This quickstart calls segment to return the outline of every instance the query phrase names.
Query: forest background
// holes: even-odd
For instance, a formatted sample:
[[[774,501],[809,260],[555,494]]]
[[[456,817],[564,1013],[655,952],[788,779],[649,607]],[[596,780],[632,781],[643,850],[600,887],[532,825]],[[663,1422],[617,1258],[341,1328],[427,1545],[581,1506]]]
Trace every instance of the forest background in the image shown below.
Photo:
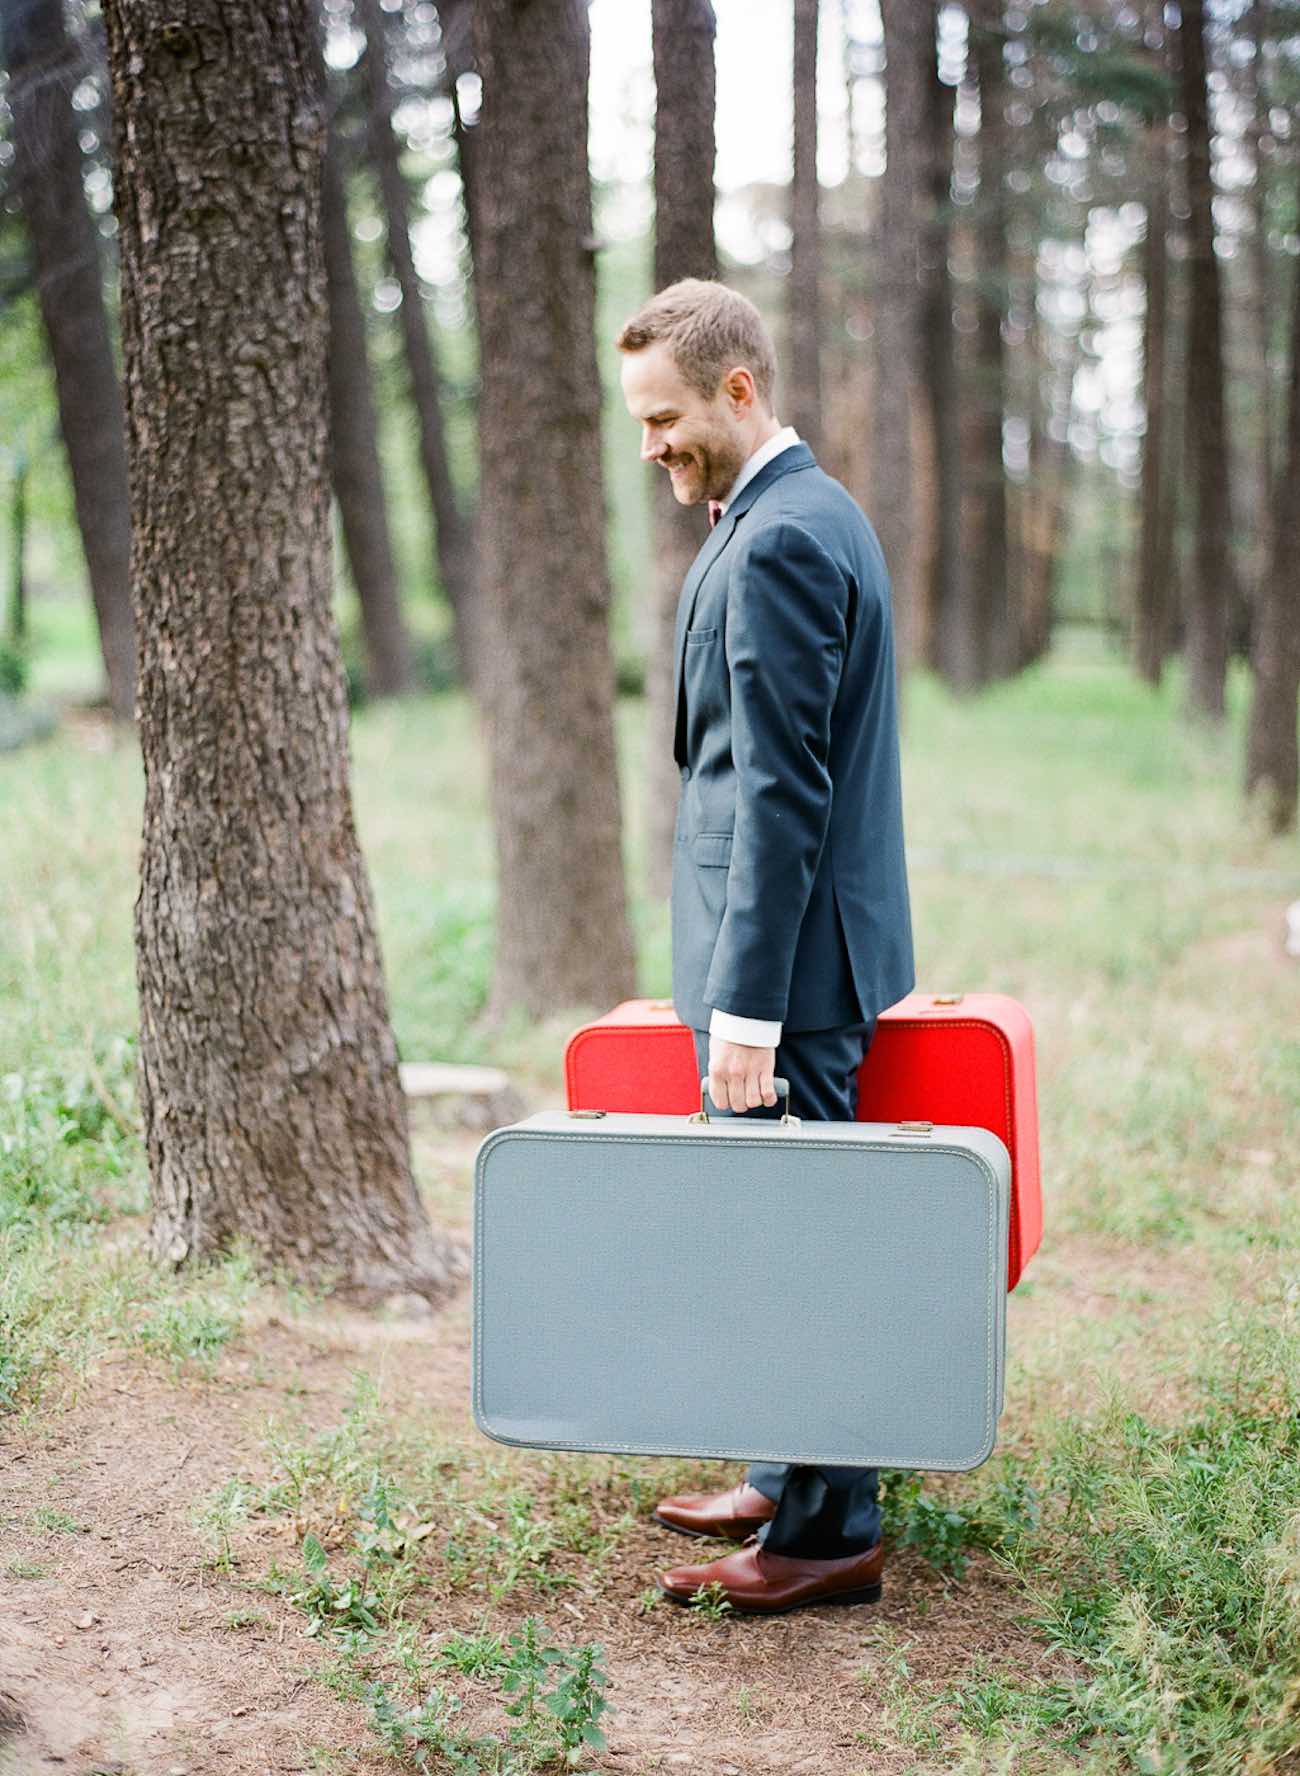
[[[1300,1118],[1294,951],[1300,355],[1300,20],[1293,4],[889,6],[446,4],[7,4],[0,142],[0,431],[5,509],[0,1005],[0,1392],[6,1411],[0,1752],[18,1769],[523,1769],[896,1770],[1286,1771],[1300,1742],[1300,1360],[1294,1158]],[[719,269],[771,316],[788,376],[780,408],[864,503],[885,541],[903,650],[906,820],[922,985],[1010,991],[1031,1009],[1038,1041],[1048,1237],[1010,1305],[1008,1401],[996,1460],[964,1479],[887,1478],[888,1596],[877,1613],[816,1611],[743,1642],[715,1604],[669,1613],[651,1583],[670,1551],[648,1515],[661,1489],[717,1480],[716,1469],[502,1454],[469,1423],[465,1253],[475,1132],[455,1102],[404,1102],[397,1059],[479,1061],[508,1073],[513,1105],[558,1102],[566,1032],[628,993],[667,991],[666,855],[675,798],[663,634],[703,521],[657,498],[616,395],[616,325],[655,284]],[[356,1045],[317,1048],[303,978],[352,991]],[[198,189],[204,251],[148,233],[148,209],[188,219]],[[164,864],[191,857],[218,892],[200,921]],[[319,188],[293,132],[319,105],[331,128]],[[321,865],[356,820],[344,886]],[[301,818],[306,781],[329,818]],[[311,1107],[286,1142],[284,1104]]]

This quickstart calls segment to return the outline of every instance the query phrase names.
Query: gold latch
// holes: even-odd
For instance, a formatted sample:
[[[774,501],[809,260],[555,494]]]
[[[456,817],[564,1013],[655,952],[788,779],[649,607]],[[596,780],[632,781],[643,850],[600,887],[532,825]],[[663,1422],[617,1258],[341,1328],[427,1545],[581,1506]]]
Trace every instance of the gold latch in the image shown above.
[[[933,1131],[935,1126],[932,1121],[918,1120],[900,1120],[896,1128],[890,1131],[892,1136],[905,1135],[918,1135],[929,1136]]]

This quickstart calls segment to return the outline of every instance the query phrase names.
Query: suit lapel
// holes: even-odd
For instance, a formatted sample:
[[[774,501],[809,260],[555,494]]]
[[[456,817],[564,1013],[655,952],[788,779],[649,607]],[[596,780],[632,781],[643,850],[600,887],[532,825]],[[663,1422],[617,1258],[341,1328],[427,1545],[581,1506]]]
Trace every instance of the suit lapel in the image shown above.
[[[684,737],[682,733],[685,638],[703,579],[732,538],[739,520],[765,488],[787,473],[816,464],[809,446],[801,442],[781,452],[744,486],[707,537],[686,576],[677,606],[674,639],[675,688],[674,751],[679,763],[684,763]]]

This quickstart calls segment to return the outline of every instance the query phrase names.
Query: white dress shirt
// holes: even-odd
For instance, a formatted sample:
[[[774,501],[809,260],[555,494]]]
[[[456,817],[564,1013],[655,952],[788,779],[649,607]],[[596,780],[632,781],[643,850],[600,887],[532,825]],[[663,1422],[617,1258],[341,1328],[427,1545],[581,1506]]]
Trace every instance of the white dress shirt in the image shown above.
[[[710,1034],[742,1045],[777,1048],[782,1032],[782,1021],[757,1019],[731,1014],[714,1006],[710,1019]],[[723,515],[745,485],[779,454],[801,441],[795,429],[787,424],[763,444],[746,460],[725,498],[720,502]]]

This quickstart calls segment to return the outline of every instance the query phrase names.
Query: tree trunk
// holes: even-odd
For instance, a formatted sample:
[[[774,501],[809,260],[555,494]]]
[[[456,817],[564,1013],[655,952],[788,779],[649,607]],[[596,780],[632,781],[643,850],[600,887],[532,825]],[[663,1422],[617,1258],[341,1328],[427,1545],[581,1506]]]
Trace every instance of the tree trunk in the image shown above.
[[[819,188],[817,165],[818,145],[817,88],[819,0],[794,0],[793,39],[793,176],[790,190],[791,268],[788,283],[789,376],[786,381],[789,420],[816,454],[822,450],[821,303],[821,246]]]
[[[13,120],[16,184],[29,235],[39,304],[54,373],[58,409],[113,715],[124,722],[134,714],[136,662],[130,574],[130,517],[122,403],[104,303],[98,234],[85,199],[77,118],[69,101],[80,74],[80,56],[66,34],[62,0],[5,0],[0,7],[0,43],[10,78],[7,97]]]
[[[923,282],[922,267],[924,159],[931,70],[936,51],[934,0],[882,0],[886,66],[886,162],[872,265],[875,383],[873,410],[873,484],[871,513],[891,576],[899,671],[915,659],[919,628],[920,572],[924,557],[915,534],[912,431],[913,401],[919,375]]]
[[[1300,625],[1297,621],[1297,562],[1300,558],[1300,274],[1294,273],[1287,426],[1273,514],[1271,571],[1261,587],[1257,605],[1253,659],[1254,689],[1248,725],[1246,767],[1246,792],[1260,795],[1268,825],[1277,834],[1296,826],[1299,771],[1297,751],[1297,705],[1300,698]]]
[[[963,603],[962,584],[964,562],[961,541],[961,510],[960,401],[950,264],[951,240],[951,186],[953,147],[953,90],[940,80],[937,62],[929,71],[927,115],[929,221],[925,233],[925,291],[923,313],[923,372],[929,405],[933,468],[936,491],[932,565],[928,581],[928,619],[924,625],[927,663],[938,672],[947,669],[942,646]]]
[[[1040,299],[1032,303],[1028,348],[1034,386],[1030,417],[1029,448],[1025,490],[1020,506],[1023,575],[1020,601],[1021,663],[1024,667],[1048,654],[1053,636],[1057,589],[1068,539],[1072,488],[1077,462],[1061,427],[1052,426],[1054,417],[1067,424],[1080,351],[1077,335],[1069,343],[1058,340],[1051,356],[1044,343],[1054,336],[1043,320]]]
[[[1186,369],[1188,436],[1195,501],[1195,541],[1185,597],[1188,706],[1190,714],[1216,721],[1223,719],[1229,611],[1232,604],[1230,458],[1225,400],[1220,271],[1214,245],[1213,185],[1204,30],[1204,0],[1182,0],[1180,33],[1184,113],[1187,121],[1188,255],[1190,282]]]
[[[1145,306],[1143,325],[1143,396],[1145,419],[1142,450],[1140,536],[1135,605],[1134,644],[1137,669],[1143,680],[1154,687],[1159,685],[1170,643],[1166,505],[1169,497],[1165,463],[1166,357],[1168,289],[1169,158],[1163,119],[1145,130],[1147,186],[1146,225],[1142,248]]]
[[[981,108],[978,138],[979,190],[974,225],[976,260],[976,318],[973,435],[976,449],[970,464],[972,524],[968,556],[977,653],[977,673],[980,683],[1014,672],[1020,645],[1010,601],[1007,491],[1003,446],[1006,377],[1003,326],[1009,284],[1005,174],[1006,155],[1004,36],[1001,0],[982,0],[972,11],[972,51]]]
[[[424,299],[412,252],[408,200],[400,163],[401,147],[392,122],[394,99],[389,80],[387,30],[379,0],[354,0],[356,15],[367,37],[362,73],[367,99],[369,145],[385,219],[388,262],[402,295],[398,313],[413,405],[416,413],[420,462],[434,518],[439,579],[452,611],[457,654],[465,681],[474,686],[478,681],[480,644],[476,606],[478,595],[472,529],[461,511],[447,456],[439,371]]]
[[[855,35],[855,0],[840,0],[840,20],[844,46],[845,119],[848,174],[850,180],[860,173],[861,148],[857,96],[861,47]]]
[[[475,154],[476,131],[474,125],[466,120],[459,84],[462,77],[477,72],[474,62],[472,35],[472,0],[438,0],[437,9],[450,98],[453,110],[453,136],[455,141],[465,220],[465,230],[472,262],[474,256],[476,171]]]
[[[6,625],[6,638],[14,648],[21,650],[26,644],[27,632],[26,542],[27,530],[27,493],[30,465],[25,454],[19,449],[14,458],[11,494],[11,579]]]
[[[359,602],[366,652],[366,689],[373,696],[399,695],[411,689],[414,679],[412,646],[400,603],[377,439],[377,427],[364,316],[357,288],[348,218],[345,156],[342,138],[331,116],[322,174],[322,223],[329,301],[328,371],[331,475],[348,559]]]
[[[654,183],[655,195],[654,285],[657,291],[685,276],[715,279],[718,272],[714,222],[715,17],[711,0],[653,0],[652,23],[656,97]],[[646,655],[647,737],[646,889],[653,897],[666,898],[670,888],[672,847],[681,778],[672,751],[675,698],[673,638],[676,608],[684,576],[708,532],[702,508],[681,506],[674,497],[668,475],[656,467],[650,473],[655,552],[650,595],[650,632]]]
[[[1264,144],[1270,135],[1269,96],[1264,75],[1264,55],[1269,36],[1269,0],[1250,0],[1248,30],[1255,52],[1251,63],[1252,115],[1248,131],[1254,170],[1249,199],[1252,222],[1249,257],[1252,291],[1251,314],[1253,346],[1252,400],[1258,437],[1250,518],[1247,528],[1251,541],[1251,562],[1247,581],[1255,599],[1270,569],[1275,478],[1274,448],[1275,402],[1269,359],[1274,318],[1273,277],[1268,234],[1268,185]]]
[[[125,383],[140,639],[139,718],[145,777],[141,881],[136,910],[141,1102],[159,1256],[174,1263],[208,1257],[238,1239],[251,1241],[269,1261],[367,1300],[397,1290],[436,1298],[457,1271],[455,1248],[431,1232],[411,1177],[406,1120],[368,884],[354,829],[349,788],[345,689],[332,613],[326,373],[327,296],[319,207],[325,100],[316,74],[311,0],[190,0],[183,23],[166,0],[110,0],[105,9],[114,92]]]
[[[594,343],[594,246],[587,148],[589,33],[586,0],[477,0],[474,40],[484,88],[478,139],[480,186],[478,290],[482,376],[480,411],[482,582],[490,610],[489,736],[498,872],[497,953],[489,1020],[518,1005],[536,1017],[579,1006],[605,1008],[633,990],[634,964],[623,878],[621,797],[616,758],[601,446],[601,390]]]

